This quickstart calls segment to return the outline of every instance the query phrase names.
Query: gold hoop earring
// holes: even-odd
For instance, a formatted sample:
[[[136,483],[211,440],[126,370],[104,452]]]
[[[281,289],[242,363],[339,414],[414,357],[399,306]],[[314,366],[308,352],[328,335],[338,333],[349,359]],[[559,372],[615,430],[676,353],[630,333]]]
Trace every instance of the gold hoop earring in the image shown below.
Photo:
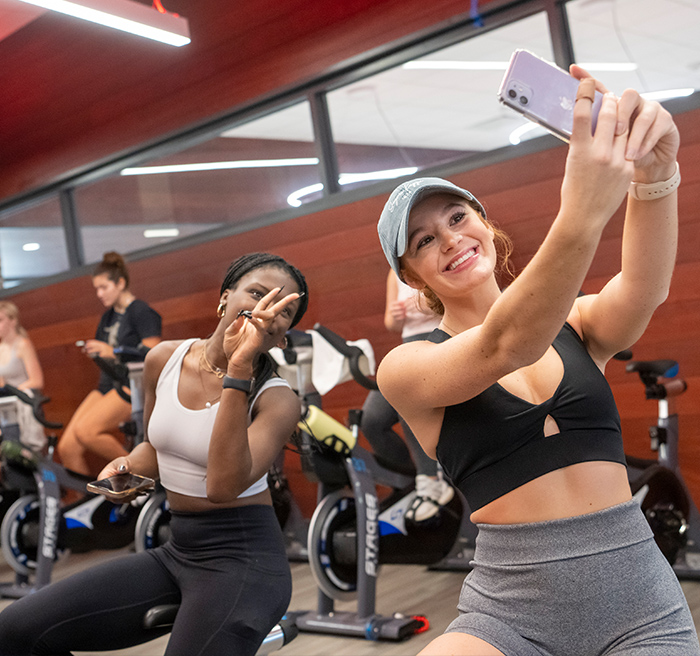
[[[288,340],[286,336],[284,336],[283,339],[283,344],[282,348],[283,350],[287,348],[288,346]]]
[[[223,318],[225,315],[226,309],[226,304],[222,302],[220,302],[217,308],[217,309],[216,313],[218,318]]]

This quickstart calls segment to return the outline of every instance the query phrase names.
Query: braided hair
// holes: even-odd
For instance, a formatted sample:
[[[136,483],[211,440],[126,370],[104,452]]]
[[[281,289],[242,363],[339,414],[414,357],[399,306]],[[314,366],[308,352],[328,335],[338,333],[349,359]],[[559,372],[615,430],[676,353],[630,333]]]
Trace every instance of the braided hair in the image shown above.
[[[240,257],[231,263],[227,271],[221,286],[220,295],[227,290],[234,288],[243,276],[258,268],[275,267],[285,272],[293,278],[299,288],[299,292],[303,294],[299,300],[299,305],[291,323],[290,328],[296,325],[302,318],[308,307],[308,286],[302,273],[295,267],[279,256],[267,253],[251,253]],[[249,399],[253,399],[264,383],[276,374],[276,366],[273,359],[266,353],[262,353],[258,358],[255,365],[254,376],[254,381]]]

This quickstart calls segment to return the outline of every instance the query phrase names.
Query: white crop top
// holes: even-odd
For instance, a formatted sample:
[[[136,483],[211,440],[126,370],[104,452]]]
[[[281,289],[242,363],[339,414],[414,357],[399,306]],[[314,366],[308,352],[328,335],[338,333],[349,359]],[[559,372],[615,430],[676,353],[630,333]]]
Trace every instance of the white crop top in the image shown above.
[[[219,401],[208,408],[193,410],[183,406],[178,397],[178,389],[183,359],[196,338],[187,340],[177,347],[163,368],[156,385],[156,401],[148,424],[148,439],[156,451],[161,484],[168,490],[189,496],[206,498],[206,472],[210,439],[219,406]],[[272,378],[265,382],[251,403],[248,415],[249,425],[252,420],[252,408],[259,397],[268,388],[279,386],[290,387],[286,380],[279,378]],[[242,497],[251,496],[268,488],[266,474],[238,496]]]

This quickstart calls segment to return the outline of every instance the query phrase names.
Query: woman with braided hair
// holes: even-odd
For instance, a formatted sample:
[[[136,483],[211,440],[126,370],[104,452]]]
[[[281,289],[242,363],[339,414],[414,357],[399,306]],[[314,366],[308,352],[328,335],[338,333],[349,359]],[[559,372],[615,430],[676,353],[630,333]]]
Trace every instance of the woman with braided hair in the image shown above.
[[[259,253],[243,256],[232,263],[221,286],[218,309],[219,323],[209,338],[162,342],[147,354],[144,375],[146,440],[127,455],[115,459],[99,474],[101,479],[124,471],[159,479],[167,492],[171,513],[172,539],[161,547],[106,563],[49,586],[11,605],[0,616],[0,655],[24,656],[126,648],[153,638],[153,632],[143,630],[143,616],[152,605],[180,603],[166,653],[170,656],[252,655],[285,612],[291,596],[291,577],[282,534],[274,512],[267,484],[267,470],[294,431],[300,416],[300,400],[283,379],[276,376],[267,350],[284,342],[286,332],[301,319],[309,303],[304,275],[280,257]]]

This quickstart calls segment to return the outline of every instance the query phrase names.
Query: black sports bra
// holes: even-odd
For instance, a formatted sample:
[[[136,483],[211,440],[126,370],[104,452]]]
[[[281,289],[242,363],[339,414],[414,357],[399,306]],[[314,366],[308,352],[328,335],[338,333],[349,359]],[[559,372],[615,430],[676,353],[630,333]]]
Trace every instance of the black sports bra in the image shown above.
[[[552,344],[563,362],[564,370],[563,378],[553,396],[542,404],[536,405],[514,395],[497,383],[465,402],[446,407],[437,448],[437,457],[446,474],[465,496],[472,512],[520,486],[549,472],[577,463],[589,461],[610,461],[625,464],[619,415],[609,386],[603,374],[593,361],[580,337],[569,324],[565,324]],[[544,437],[544,425],[548,414],[555,420],[560,432]],[[451,337],[437,328],[427,339],[440,344]]]

